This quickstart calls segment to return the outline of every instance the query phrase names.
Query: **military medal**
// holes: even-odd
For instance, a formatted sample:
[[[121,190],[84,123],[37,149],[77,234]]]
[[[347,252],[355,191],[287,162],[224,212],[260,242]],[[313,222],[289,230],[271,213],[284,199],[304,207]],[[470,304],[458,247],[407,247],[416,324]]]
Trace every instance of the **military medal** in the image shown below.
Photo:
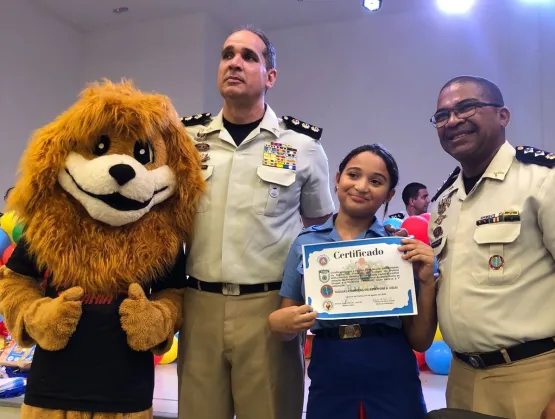
[[[499,270],[500,268],[504,266],[504,260],[502,256],[498,255],[493,255],[495,256],[490,257],[489,261],[489,265],[491,269],[495,270]]]
[[[438,226],[433,230],[433,234],[436,239],[440,237],[443,233],[443,231],[442,227]]]
[[[439,202],[438,207],[438,214],[442,216],[450,205],[451,201],[451,197],[450,196],[443,199]]]
[[[205,152],[209,150],[210,149],[210,145],[206,143],[198,143],[196,144],[195,145],[196,149],[201,152]]]
[[[447,216],[445,215],[439,215],[435,221],[433,222],[439,226],[446,217],[447,219]]]

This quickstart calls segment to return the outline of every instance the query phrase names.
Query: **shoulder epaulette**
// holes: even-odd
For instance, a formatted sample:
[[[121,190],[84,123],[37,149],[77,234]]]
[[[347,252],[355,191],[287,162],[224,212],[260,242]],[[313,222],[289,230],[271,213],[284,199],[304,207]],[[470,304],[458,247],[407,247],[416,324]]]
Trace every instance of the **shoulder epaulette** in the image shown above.
[[[208,113],[204,113],[191,116],[182,117],[181,120],[184,126],[188,126],[203,125],[207,122],[211,120],[211,112],[206,112]]]
[[[389,218],[395,218],[403,220],[405,217],[406,216],[402,213],[393,213],[395,214],[391,214],[390,213]]]
[[[461,169],[458,165],[451,174],[450,174],[448,178],[441,187],[437,190],[436,194],[432,197],[431,202],[433,202],[438,199],[441,194],[454,183],[458,176],[461,170]]]
[[[322,133],[323,129],[294,118],[290,116],[283,116],[282,118],[285,125],[290,129],[295,131],[306,135],[316,140],[320,140]]]
[[[555,153],[547,152],[543,150],[528,146],[517,146],[516,149],[516,159],[521,162],[530,164],[534,164],[551,168],[555,168]]]

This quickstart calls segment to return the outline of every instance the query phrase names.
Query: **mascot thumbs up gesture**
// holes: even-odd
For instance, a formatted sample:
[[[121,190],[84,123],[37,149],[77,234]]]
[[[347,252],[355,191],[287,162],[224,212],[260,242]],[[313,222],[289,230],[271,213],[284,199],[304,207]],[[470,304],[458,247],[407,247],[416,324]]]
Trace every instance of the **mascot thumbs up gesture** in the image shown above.
[[[196,203],[204,188],[200,158],[169,99],[161,95],[140,92],[129,81],[116,84],[105,81],[85,88],[77,102],[55,120],[36,132],[22,158],[19,179],[7,202],[25,222],[26,228],[7,264],[0,268],[0,311],[13,338],[23,347],[36,346],[22,410],[23,419],[109,419],[123,416],[130,419],[151,419],[154,384],[154,354],[163,354],[170,348],[182,319],[182,290],[185,285],[185,258],[183,244],[190,240]]]

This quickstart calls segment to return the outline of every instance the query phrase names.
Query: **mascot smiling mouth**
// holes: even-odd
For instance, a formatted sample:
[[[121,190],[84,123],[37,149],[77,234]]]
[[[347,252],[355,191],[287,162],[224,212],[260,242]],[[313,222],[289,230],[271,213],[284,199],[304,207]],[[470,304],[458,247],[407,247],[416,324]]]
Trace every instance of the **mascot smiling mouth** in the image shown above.
[[[112,226],[122,226],[136,221],[149,212],[151,208],[172,196],[175,190],[175,173],[166,165],[149,170],[141,163],[131,156],[123,154],[117,154],[105,155],[89,160],[76,152],[70,152],[63,167],[58,174],[58,182],[62,188],[80,203],[93,219]]]
[[[118,211],[132,211],[144,209],[148,206],[156,195],[168,189],[168,185],[155,191],[153,196],[146,201],[143,202],[128,198],[117,192],[106,194],[95,194],[87,191],[78,184],[67,168],[65,170],[79,190],[91,197],[99,200]]]

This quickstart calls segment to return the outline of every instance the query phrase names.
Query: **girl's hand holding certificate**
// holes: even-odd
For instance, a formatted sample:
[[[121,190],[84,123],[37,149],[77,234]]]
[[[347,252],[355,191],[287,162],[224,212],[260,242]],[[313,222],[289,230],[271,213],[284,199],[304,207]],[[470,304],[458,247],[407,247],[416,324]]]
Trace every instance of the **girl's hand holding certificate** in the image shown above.
[[[402,239],[402,244],[399,248],[399,251],[403,252],[402,259],[412,262],[414,271],[418,277],[422,286],[435,286],[434,273],[434,258],[433,249],[428,245],[418,240],[410,238]]]

